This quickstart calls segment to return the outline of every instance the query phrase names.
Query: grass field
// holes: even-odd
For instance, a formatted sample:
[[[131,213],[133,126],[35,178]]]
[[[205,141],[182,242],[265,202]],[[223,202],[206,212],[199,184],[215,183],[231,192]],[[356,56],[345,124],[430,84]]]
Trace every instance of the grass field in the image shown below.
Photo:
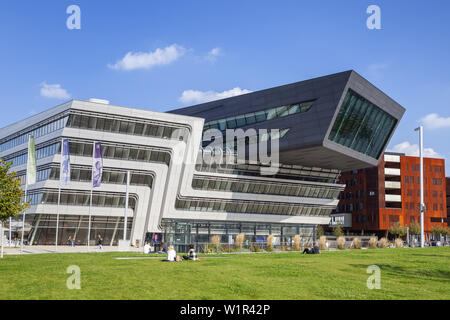
[[[164,263],[159,260],[144,259],[138,260],[117,260],[116,257],[143,257],[143,254],[117,253],[64,254],[29,255],[25,256],[6,256],[0,263],[0,299],[156,299],[160,300],[173,299],[224,299],[228,300],[253,299],[450,299],[450,247],[433,248],[359,250],[330,252],[325,252],[320,255],[302,255],[298,253],[285,253],[241,255],[222,255],[217,258],[209,258],[196,262]],[[81,290],[67,290],[66,281],[70,275],[65,273],[69,265],[78,265],[81,270]],[[369,290],[365,284],[369,276],[366,272],[369,265],[378,265],[381,269],[381,290]]]

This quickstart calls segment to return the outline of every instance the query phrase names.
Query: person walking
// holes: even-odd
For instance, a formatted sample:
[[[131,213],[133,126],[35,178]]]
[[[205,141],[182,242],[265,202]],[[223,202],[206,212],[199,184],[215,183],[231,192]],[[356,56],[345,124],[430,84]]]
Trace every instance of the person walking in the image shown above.
[[[98,235],[97,242],[99,250],[103,250],[103,239],[99,233]]]

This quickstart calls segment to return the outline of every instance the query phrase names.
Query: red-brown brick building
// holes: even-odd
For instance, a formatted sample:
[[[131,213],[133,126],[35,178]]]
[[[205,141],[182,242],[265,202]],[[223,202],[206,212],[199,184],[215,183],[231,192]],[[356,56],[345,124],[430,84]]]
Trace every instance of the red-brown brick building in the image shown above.
[[[347,186],[341,194],[339,204],[334,214],[351,214],[351,227],[347,228],[352,232],[374,233],[382,236],[392,225],[398,222],[405,227],[414,221],[420,222],[420,158],[407,156],[402,154],[386,153],[377,167],[351,171],[342,173],[339,181]],[[424,201],[427,208],[424,217],[424,226],[425,232],[429,232],[434,225],[439,225],[447,227],[449,213],[447,207],[448,190],[445,175],[445,159],[424,158]]]

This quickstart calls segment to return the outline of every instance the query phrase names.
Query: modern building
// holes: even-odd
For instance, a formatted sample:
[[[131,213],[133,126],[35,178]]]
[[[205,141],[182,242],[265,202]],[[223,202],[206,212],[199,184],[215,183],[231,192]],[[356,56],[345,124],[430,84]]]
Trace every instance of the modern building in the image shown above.
[[[414,221],[420,224],[420,158],[397,153],[390,153],[386,152],[377,166],[368,168],[343,172],[340,177],[338,182],[346,185],[345,189],[339,196],[339,204],[332,216],[336,219],[341,216],[347,217],[347,229],[353,232],[375,233],[382,236],[393,224],[399,223],[405,227]],[[424,199],[427,210],[424,215],[424,231],[429,233],[434,225],[446,226],[448,222],[447,211],[445,169],[445,159],[424,158]]]
[[[291,237],[300,234],[305,242],[313,239],[316,225],[328,223],[332,212],[338,203],[338,196],[345,186],[337,182],[341,171],[363,168],[377,164],[405,111],[402,107],[355,72],[349,71],[163,113],[115,106],[105,101],[92,99],[88,101],[73,100],[9,126],[0,130],[0,157],[13,162],[13,168],[24,179],[26,172],[28,136],[33,135],[36,139],[38,182],[27,189],[33,205],[26,214],[26,238],[30,244],[52,244],[57,231],[61,244],[71,237],[86,245],[89,223],[92,229],[90,240],[93,244],[98,233],[103,236],[105,244],[115,244],[122,237],[125,212],[128,218],[128,237],[132,244],[154,238],[175,244],[182,250],[189,243],[199,244],[209,242],[210,236],[220,235],[224,243],[232,243],[237,234],[244,233],[249,241],[256,241],[272,234],[280,241],[290,241]],[[61,191],[60,221],[58,231],[56,225],[59,179],[60,145],[62,137],[70,139],[71,183]],[[103,184],[93,190],[92,209],[90,203],[92,156],[94,140],[102,142],[104,163]],[[131,171],[130,206],[125,211],[126,171]],[[245,136],[234,138],[224,145],[219,138],[238,128]],[[241,158],[242,148],[247,156]]]

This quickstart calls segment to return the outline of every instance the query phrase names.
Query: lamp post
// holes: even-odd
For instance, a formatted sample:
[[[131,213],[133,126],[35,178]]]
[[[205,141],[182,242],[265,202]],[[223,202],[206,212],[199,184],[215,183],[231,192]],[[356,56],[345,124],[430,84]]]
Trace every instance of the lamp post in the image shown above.
[[[424,180],[423,159],[423,127],[421,126],[417,128],[416,127],[415,131],[419,131],[419,145],[420,167],[420,216],[421,238],[421,246],[423,249],[424,245],[424,212],[426,209],[424,202]]]

